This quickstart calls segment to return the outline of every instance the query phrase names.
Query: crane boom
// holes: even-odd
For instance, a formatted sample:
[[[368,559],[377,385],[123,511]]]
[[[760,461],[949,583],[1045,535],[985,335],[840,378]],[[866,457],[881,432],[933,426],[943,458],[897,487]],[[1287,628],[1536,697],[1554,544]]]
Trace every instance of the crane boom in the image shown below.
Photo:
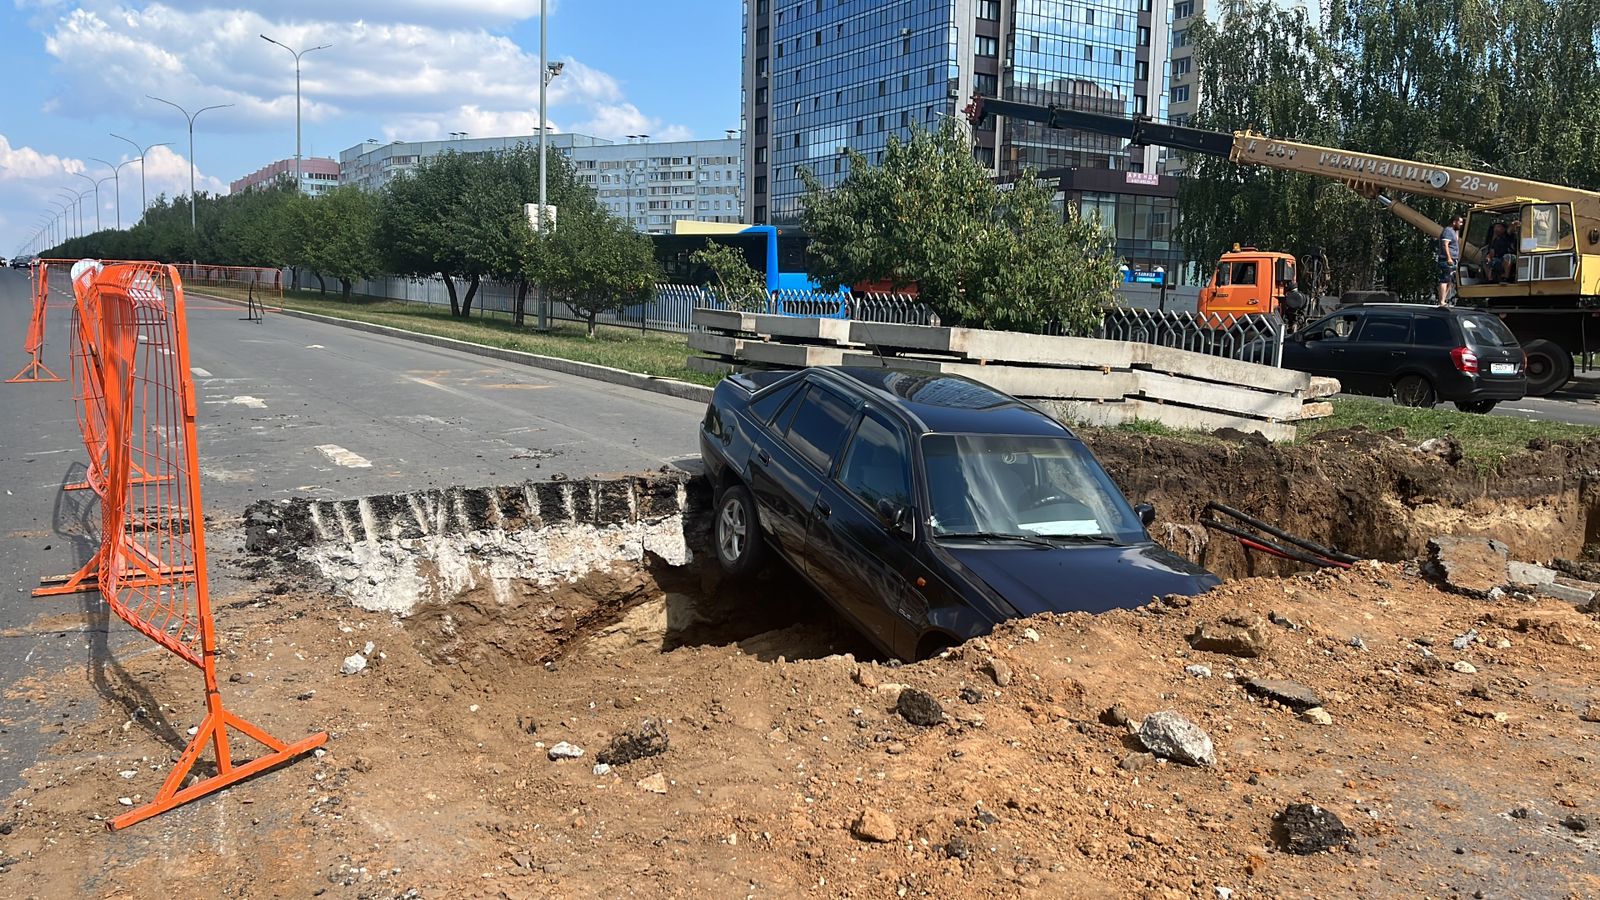
[[[1129,118],[1052,106],[1042,106],[976,96],[968,111],[974,121],[989,113],[1040,123],[1052,128],[1081,130],[1123,138],[1138,146],[1163,146],[1179,150],[1226,157],[1237,164],[1250,164],[1478,206],[1517,201],[1573,202],[1580,218],[1600,216],[1600,192],[1596,192],[1452,167],[1271,138],[1251,132],[1228,133],[1157,123],[1143,117]]]

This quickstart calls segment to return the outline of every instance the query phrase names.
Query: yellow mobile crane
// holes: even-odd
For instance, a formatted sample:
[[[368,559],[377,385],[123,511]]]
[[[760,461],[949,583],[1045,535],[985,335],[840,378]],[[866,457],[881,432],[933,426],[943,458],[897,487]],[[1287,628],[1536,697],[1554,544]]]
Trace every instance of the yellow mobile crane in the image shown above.
[[[1529,395],[1544,396],[1561,388],[1573,375],[1573,354],[1600,349],[1600,192],[1266,137],[1250,131],[1227,133],[1081,111],[974,96],[967,112],[974,123],[991,114],[1040,123],[1051,128],[1080,130],[1124,138],[1135,146],[1153,145],[1224,157],[1239,165],[1258,165],[1337,180],[1375,200],[1431,238],[1439,238],[1442,226],[1385,192],[1434,197],[1468,206],[1457,273],[1457,294],[1462,301],[1498,314],[1521,342],[1528,359]],[[1484,253],[1496,224],[1503,226],[1512,253],[1492,261]]]

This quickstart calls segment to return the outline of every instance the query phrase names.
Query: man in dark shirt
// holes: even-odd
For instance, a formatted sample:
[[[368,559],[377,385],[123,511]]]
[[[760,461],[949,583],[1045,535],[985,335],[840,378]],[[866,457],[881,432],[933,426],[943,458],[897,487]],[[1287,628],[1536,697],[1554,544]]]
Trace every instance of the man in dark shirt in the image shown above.
[[[1486,280],[1490,283],[1509,282],[1514,271],[1516,248],[1504,222],[1496,222],[1492,225],[1489,238],[1483,250],[1484,258],[1483,266]]]

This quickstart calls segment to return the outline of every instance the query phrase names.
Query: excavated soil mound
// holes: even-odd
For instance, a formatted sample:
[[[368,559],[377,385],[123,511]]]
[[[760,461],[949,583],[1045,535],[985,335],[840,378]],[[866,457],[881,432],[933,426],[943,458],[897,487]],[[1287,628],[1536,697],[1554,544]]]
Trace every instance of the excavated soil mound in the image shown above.
[[[1420,556],[1428,539],[1440,534],[1487,535],[1508,544],[1515,558],[1546,562],[1558,558],[1578,559],[1586,546],[1600,541],[1600,442],[1536,442],[1536,448],[1509,458],[1497,471],[1487,472],[1460,458],[1448,440],[1422,445],[1395,432],[1379,433],[1358,429],[1326,433],[1303,445],[1283,446],[1254,443],[1198,443],[1110,430],[1085,430],[1082,435],[1132,502],[1153,501],[1159,514],[1151,533],[1160,541],[1224,577],[1289,573],[1304,566],[1244,552],[1234,538],[1208,532],[1198,525],[1203,507],[1213,499],[1302,537],[1363,557],[1394,561]]]

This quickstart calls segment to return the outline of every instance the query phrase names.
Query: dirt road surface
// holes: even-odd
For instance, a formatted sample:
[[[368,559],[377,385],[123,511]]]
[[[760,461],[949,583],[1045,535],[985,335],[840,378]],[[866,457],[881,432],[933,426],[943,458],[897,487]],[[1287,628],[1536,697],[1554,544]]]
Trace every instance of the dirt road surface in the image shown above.
[[[333,734],[325,752],[124,832],[107,833],[101,820],[152,794],[200,711],[197,673],[158,652],[125,653],[107,666],[43,676],[11,690],[70,697],[99,711],[88,725],[67,724],[0,818],[0,881],[13,896],[273,896],[388,897],[695,896],[1579,897],[1600,895],[1600,792],[1595,649],[1597,621],[1560,600],[1483,602],[1441,592],[1401,564],[1364,564],[1346,573],[1235,581],[1205,597],[1094,618],[1076,615],[1021,620],[938,659],[902,666],[843,654],[860,646],[781,573],[729,599],[751,625],[723,620],[667,636],[687,589],[627,565],[523,598],[509,623],[438,612],[400,620],[267,579],[218,603],[230,697],[241,712],[289,739],[323,727]],[[1113,705],[1134,721],[1171,709],[1205,730],[1216,748],[1214,765],[1193,767],[1142,755],[1140,740],[1106,713]],[[1312,803],[1335,813],[1352,834],[1328,851],[1302,857],[1285,851],[1274,817],[1292,803]],[[1263,655],[1247,658],[1190,649],[1188,634],[1225,617],[1265,619]],[[1249,677],[1290,678],[1317,695],[1332,724],[1316,724],[1241,687]],[[666,751],[594,772],[601,750],[648,717],[665,729]],[[915,726],[894,710],[901,684],[932,694],[943,708],[939,724]],[[577,615],[597,597],[621,598],[626,612],[597,623]],[[340,676],[341,660],[372,642],[371,664],[360,675]],[[550,759],[561,741],[583,748],[582,759]]]

